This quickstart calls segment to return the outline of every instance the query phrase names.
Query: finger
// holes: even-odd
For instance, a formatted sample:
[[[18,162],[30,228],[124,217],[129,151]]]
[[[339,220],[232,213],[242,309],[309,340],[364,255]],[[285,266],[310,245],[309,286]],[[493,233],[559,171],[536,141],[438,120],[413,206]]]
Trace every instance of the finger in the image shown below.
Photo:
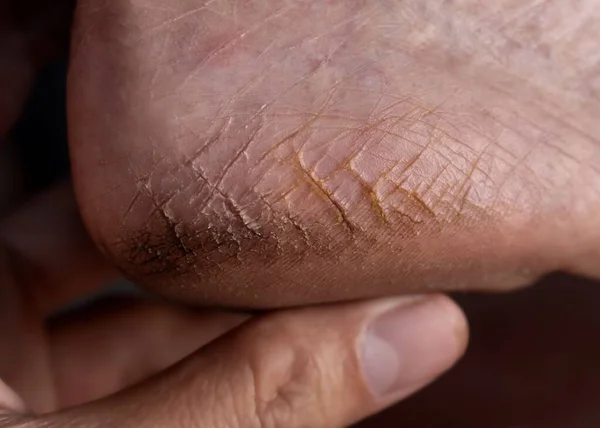
[[[2,414],[9,412],[24,412],[26,407],[20,397],[7,385],[0,379],[0,419]]]
[[[71,426],[75,428],[93,426],[113,427],[132,426],[147,428],[173,426],[198,427],[337,427],[346,426],[407,396],[427,384],[454,363],[464,350],[466,339],[466,323],[461,311],[447,298],[435,296],[419,298],[401,298],[327,307],[293,310],[263,317],[247,324],[202,350],[168,372],[132,390],[105,400],[40,419],[39,424],[45,427]]]
[[[599,427],[598,386],[600,382],[600,344],[594,339],[600,330],[600,313],[597,308],[600,297],[600,282],[554,274],[530,289],[504,295],[466,295],[460,297],[461,305],[474,325],[468,355],[448,376],[424,393],[407,403],[385,413],[364,424],[359,428],[396,428],[401,420],[406,427],[507,427],[586,428]]]
[[[83,308],[81,312],[62,317],[52,322],[49,327],[49,348],[57,395],[56,400],[59,408],[76,405],[106,396],[140,381],[170,366],[246,320],[248,316],[242,313],[207,311],[199,312],[141,299],[122,298],[102,301],[91,307]]]
[[[105,261],[89,238],[79,218],[78,210],[69,183],[63,183],[37,197],[13,215],[0,223],[0,244],[9,251],[16,266],[14,271],[19,274],[19,285],[25,288],[42,315],[53,312],[77,297],[84,296],[104,285],[108,281],[117,275],[117,271]]]

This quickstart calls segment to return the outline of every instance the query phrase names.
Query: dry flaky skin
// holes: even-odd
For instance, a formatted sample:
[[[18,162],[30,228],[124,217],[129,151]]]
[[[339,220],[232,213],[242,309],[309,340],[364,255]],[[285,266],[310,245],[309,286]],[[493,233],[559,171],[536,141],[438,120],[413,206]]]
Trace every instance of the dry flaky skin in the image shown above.
[[[198,302],[262,307],[299,304],[427,289],[508,288],[521,285],[550,270],[565,269],[594,274],[600,228],[595,214],[600,204],[600,71],[597,44],[600,40],[600,8],[597,1],[480,1],[142,0],[88,0],[79,4],[70,81],[70,119],[75,181],[83,214],[96,241],[128,274],[144,284],[168,294]]]

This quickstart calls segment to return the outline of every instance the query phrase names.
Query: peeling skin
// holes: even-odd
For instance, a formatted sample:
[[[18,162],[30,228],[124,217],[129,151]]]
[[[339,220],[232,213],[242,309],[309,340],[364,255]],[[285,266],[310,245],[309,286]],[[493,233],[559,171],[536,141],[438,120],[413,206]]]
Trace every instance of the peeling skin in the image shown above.
[[[572,22],[600,21],[600,12],[591,0],[560,6],[555,2],[413,1],[230,1],[106,1],[101,8],[87,0],[79,5],[70,84],[70,115],[75,182],[84,216],[97,242],[128,275],[160,292],[202,303],[256,306],[280,306],[432,289],[507,288],[527,282],[535,276],[564,265],[582,236],[573,232],[574,224],[598,231],[594,213],[600,204],[598,104],[598,81],[585,77],[599,74],[596,48],[585,43],[578,30],[599,41],[598,26],[574,28]]]
[[[310,185],[310,186],[317,195],[321,196],[323,200],[327,201],[335,209],[337,221],[350,231],[352,234],[354,227],[348,218],[346,212],[346,208],[343,207],[341,203],[337,201],[331,193],[326,189],[322,180],[315,178],[312,172],[307,170],[305,165],[301,165],[299,169],[300,169]]]

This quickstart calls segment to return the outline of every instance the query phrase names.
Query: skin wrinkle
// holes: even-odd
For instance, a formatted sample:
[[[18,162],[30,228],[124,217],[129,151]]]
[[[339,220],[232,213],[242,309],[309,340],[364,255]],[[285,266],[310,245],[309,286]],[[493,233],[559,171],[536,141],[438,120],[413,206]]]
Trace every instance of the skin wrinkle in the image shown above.
[[[482,170],[479,165],[480,161],[490,146],[488,143],[474,161],[472,163],[472,167],[465,176],[463,181],[460,187],[456,193],[457,197],[456,199],[461,198],[461,202],[460,205],[462,210],[472,186],[473,180],[473,176],[476,171],[482,171],[486,179],[491,180],[490,176],[484,172]],[[467,186],[467,190],[463,194],[463,188],[464,190]],[[452,205],[457,201],[455,200]]]
[[[548,117],[557,122],[562,126],[568,128],[573,131],[577,133],[582,137],[592,143],[597,143],[597,139],[579,127],[570,122],[568,122],[552,113],[544,106],[536,100],[529,100],[528,102],[536,107],[540,111]],[[499,88],[493,88],[510,97],[515,97],[511,94],[503,91]],[[533,120],[528,122],[534,126],[538,126]],[[516,98],[519,102],[523,102],[520,98]],[[547,132],[547,130],[542,128],[541,131]]]
[[[323,66],[330,61],[333,54],[346,42],[343,41],[336,45],[330,54],[326,55],[324,59],[320,61],[316,68],[284,91],[274,97],[273,96],[273,101],[267,103],[262,107],[267,107],[275,100],[296,87],[297,86],[304,81],[314,77]],[[266,73],[263,73],[243,88],[224,105],[231,105],[240,94],[245,92],[253,86],[257,82],[265,78]],[[308,40],[308,43],[313,42],[324,36],[333,32],[333,28],[332,31],[313,38]],[[355,21],[355,19],[350,19],[334,26],[335,29],[351,22]],[[297,49],[301,47],[300,45],[292,45],[287,49]],[[267,71],[271,69],[276,64],[270,64]],[[302,44],[307,44],[307,42],[302,42]],[[262,55],[262,52],[259,57]]]
[[[205,2],[199,6],[180,14],[173,18],[165,20],[160,24],[158,26],[152,27],[145,29],[147,31],[154,31],[159,30],[165,27],[175,24],[179,21],[187,18],[197,14],[209,8],[210,5],[220,0],[210,0]]]
[[[121,223],[124,225],[128,217],[133,210],[135,206],[142,194],[141,191],[138,190],[135,195],[132,199],[127,208],[123,216]]]
[[[360,184],[363,191],[370,198],[372,203],[371,206],[378,217],[382,219],[384,223],[389,225],[389,221],[387,217],[386,211],[382,205],[385,201],[384,199],[380,200],[375,190],[379,181],[380,180],[387,176],[386,172],[383,173],[372,186],[361,177],[359,172],[352,165],[352,160],[356,158],[366,147],[367,143],[365,143],[344,163],[342,167],[352,172],[352,173]],[[381,119],[379,124],[375,123],[373,127],[379,130],[378,126],[381,122],[385,122],[387,118]],[[391,127],[395,126],[396,122],[400,120],[398,117],[390,126]]]
[[[368,189],[369,184],[361,178],[359,174],[351,167],[352,160],[358,156],[365,148],[368,143],[368,139],[364,138],[365,142],[356,150],[340,165],[339,169],[349,171],[356,178],[365,194],[372,199],[374,203],[373,207],[375,211],[380,217],[385,219],[385,213],[383,209],[376,200],[376,195],[372,190]],[[380,129],[377,127],[388,119],[385,117],[373,124],[366,127],[358,133],[356,139],[358,139],[375,128]],[[341,210],[341,205],[336,204],[336,208],[337,208],[343,221],[347,221]]]
[[[232,168],[240,159],[246,152],[249,147],[255,139],[260,132],[262,119],[260,119],[259,123],[245,142],[238,150],[229,162],[225,166],[222,173],[218,178],[217,182],[210,187],[213,189],[218,189],[221,184],[230,172]],[[214,190],[211,190],[211,192],[207,198],[207,200],[211,198],[214,193]],[[247,127],[248,125],[243,126]]]
[[[412,161],[407,164],[405,171],[415,164],[422,154],[423,153],[429,148],[430,148],[430,144],[428,144]],[[443,173],[447,167],[447,165],[445,168],[441,170],[437,177],[434,178],[427,189],[423,192],[423,196],[424,195],[432,188],[436,181]],[[433,113],[433,109],[431,109],[428,113],[428,114],[432,114]],[[432,129],[432,131],[435,131],[435,125]],[[433,138],[432,140],[431,136],[429,141],[433,141]],[[428,211],[432,211],[428,208],[427,209]],[[450,162],[450,160],[447,161]]]
[[[227,132],[230,127],[232,123],[232,117],[229,117],[223,125],[217,132],[215,135],[206,140],[206,143],[201,146],[193,155],[184,161],[184,165],[192,168],[195,172],[200,173],[194,165],[201,156],[212,146],[219,141],[222,136]],[[200,136],[194,132],[192,132],[195,137],[200,141],[203,139]],[[203,182],[207,182],[206,178],[200,175],[199,178],[201,178]]]
[[[251,224],[256,222],[255,220],[245,215],[244,211],[250,206],[246,205],[240,205],[218,188],[220,182],[215,185],[210,185],[211,192],[207,198],[204,201],[202,205],[209,205],[209,202],[216,192],[221,197],[224,203],[231,213],[233,213],[235,217],[252,235],[261,236],[261,232],[259,228]],[[270,204],[265,199],[261,197],[261,201],[264,203],[264,207],[272,211]],[[249,189],[247,193],[249,194],[253,189]],[[205,178],[205,184],[209,184],[208,183]],[[199,218],[195,218],[193,222],[194,222]],[[222,181],[223,177],[219,179]],[[200,188],[203,189],[204,185]]]
[[[168,237],[168,242],[176,242],[176,252],[181,254],[183,259],[187,259],[188,255],[197,256],[197,255],[193,249],[187,247],[184,241],[185,237],[178,230],[179,224],[167,211],[165,207],[173,197],[175,195],[170,195],[165,201],[161,202],[157,200],[159,196],[154,194],[150,188],[146,187],[145,190],[152,200],[154,205],[154,209],[149,217],[152,217],[155,213],[159,215],[165,226]],[[161,257],[161,252],[154,252],[157,258]]]
[[[213,144],[218,141],[220,137],[229,127],[232,121],[228,121],[215,136],[207,140],[208,142],[201,147],[193,156],[185,161],[184,165],[189,167],[193,170],[196,180],[201,180],[202,186],[198,193],[202,191],[207,184],[211,190],[211,194],[206,199],[205,203],[209,202],[208,201],[215,192],[219,194],[228,203],[230,207],[236,206],[230,202],[232,201],[227,201],[227,197],[218,189],[218,185],[211,185],[208,180],[199,169],[194,166],[195,160],[207,149]],[[191,181],[186,187],[180,189],[177,193],[173,193],[165,203],[167,204],[179,193],[184,193],[195,182]],[[168,170],[171,174],[180,167],[175,167]],[[149,217],[153,214],[152,212]]]
[[[158,65],[154,70],[150,83],[150,100],[155,102],[155,95],[154,90],[157,85],[158,80],[160,71],[161,71],[161,67]],[[166,52],[167,46],[171,40],[172,35],[167,34],[162,42],[160,50],[158,56],[157,64],[160,64],[163,62]]]
[[[423,192],[421,197],[418,192],[410,192],[402,188],[402,184],[395,185],[395,191],[405,194],[408,198],[415,201],[426,212],[430,213],[435,219],[436,215],[435,213],[424,201],[424,197],[444,171],[446,169],[442,169],[438,175],[434,177],[428,188]],[[431,138],[425,147],[424,146],[418,154],[410,161],[406,164],[402,175],[406,174],[407,171],[412,168],[425,152],[429,149],[431,144],[433,144],[433,140]],[[383,203],[392,194],[388,194],[381,202]],[[380,179],[385,177],[390,172],[386,172]],[[398,165],[396,164],[392,169]]]
[[[225,50],[235,45],[238,41],[243,39],[252,32],[259,29],[264,25],[268,24],[270,21],[275,19],[290,10],[290,7],[283,7],[273,13],[257,24],[242,32],[237,34],[231,39],[227,41],[216,49],[206,55],[201,61],[179,85],[175,90],[176,93],[180,91],[185,87],[195,74],[200,72],[203,67],[214,57]]]
[[[522,91],[518,93],[513,93],[496,84],[490,86],[493,90],[502,92],[506,96],[513,97],[521,103],[526,105],[533,104],[536,108],[544,110],[554,102],[545,95],[543,89],[553,87],[553,82],[562,81],[569,80],[565,79],[557,78],[545,86],[540,86],[534,95],[529,96],[526,92]],[[501,35],[503,39],[499,39],[495,32],[495,26],[489,25],[477,27],[478,31],[483,32],[490,37],[480,37],[476,39],[488,42],[486,43],[480,43],[471,50],[476,51],[481,48],[485,48],[489,45],[491,40],[495,43],[501,43],[501,40],[507,40],[508,36],[504,34]],[[525,50],[532,47],[525,43],[515,42],[514,39],[508,49],[511,53],[515,50]],[[464,21],[457,19],[453,22],[462,22],[466,23],[467,27],[471,27],[471,18],[467,16],[464,12],[460,12]],[[509,76],[512,78],[522,79],[515,72]],[[506,70],[506,61],[500,61],[500,65]],[[569,122],[565,122],[565,126],[574,127],[573,123]],[[457,32],[454,34],[470,34],[470,32]],[[527,82],[528,89],[532,89],[531,82]],[[533,36],[531,40],[539,40],[540,37]],[[593,9],[587,12],[594,13],[598,11]],[[455,50],[447,49],[446,52],[456,52]],[[556,120],[565,121],[561,118],[555,117]],[[591,2],[580,2],[589,5]],[[548,36],[544,33],[541,39]],[[469,64],[472,61],[465,61],[465,64]],[[494,79],[490,79],[491,82],[497,82]],[[532,22],[527,20],[526,24]],[[574,22],[579,21],[575,18]],[[587,136],[591,137],[588,132]],[[440,41],[436,38],[436,42]],[[471,43],[473,40],[469,40]],[[441,10],[439,13],[442,14]]]
[[[267,157],[272,154],[285,143],[293,139],[301,133],[311,127],[320,117],[331,100],[335,92],[336,88],[334,87],[330,92],[327,98],[319,110],[319,111],[314,114],[310,115],[311,116],[308,121],[306,121],[298,127],[281,139],[276,142],[269,150],[258,159],[258,162],[264,162]]]
[[[335,200],[331,193],[327,190],[322,182],[314,177],[313,172],[312,174],[300,159],[299,163],[300,165],[300,169],[304,175],[313,186],[316,190],[325,200],[329,202],[336,212],[338,217],[338,221],[346,227],[351,234],[355,228],[353,224],[349,220],[344,208],[339,202]]]

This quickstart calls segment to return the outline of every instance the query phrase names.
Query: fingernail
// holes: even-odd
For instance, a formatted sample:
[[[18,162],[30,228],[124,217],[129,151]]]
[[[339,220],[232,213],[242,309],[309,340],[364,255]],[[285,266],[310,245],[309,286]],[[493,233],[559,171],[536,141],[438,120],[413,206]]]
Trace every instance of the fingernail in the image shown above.
[[[447,298],[440,296],[417,298],[404,298],[396,305],[375,317],[365,330],[361,346],[361,359],[365,378],[374,397],[381,398],[390,396],[396,399],[408,394],[425,385],[453,365],[463,352],[466,341],[466,323],[461,311]]]

